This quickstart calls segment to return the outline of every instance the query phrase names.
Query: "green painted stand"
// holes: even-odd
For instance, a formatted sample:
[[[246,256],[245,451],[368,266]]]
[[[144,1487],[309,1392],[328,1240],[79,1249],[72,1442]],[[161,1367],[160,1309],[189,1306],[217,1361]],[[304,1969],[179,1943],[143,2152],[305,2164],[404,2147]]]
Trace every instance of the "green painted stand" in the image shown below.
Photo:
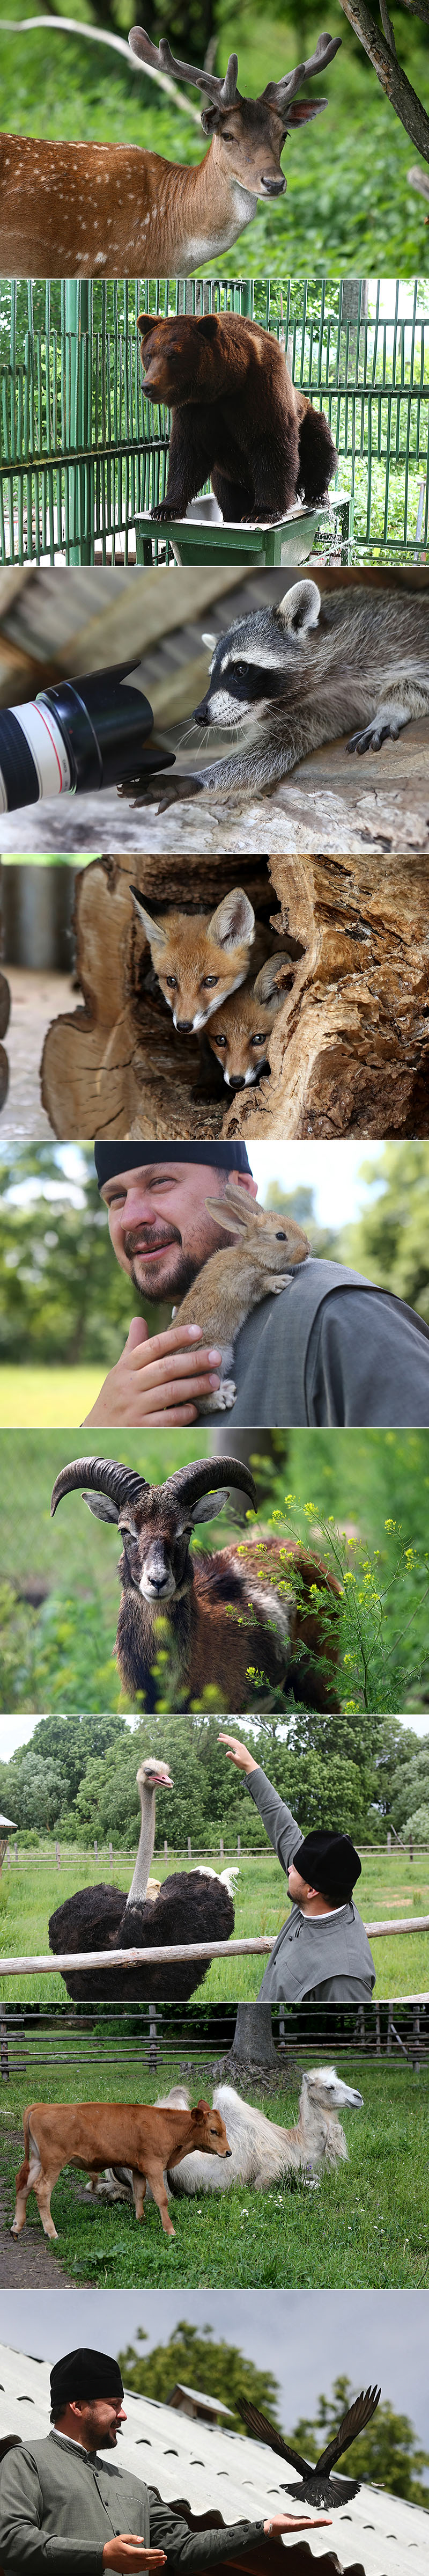
[[[330,537],[337,553],[339,544],[341,563],[347,563],[350,537],[350,496],[335,492],[332,506],[308,509],[297,504],[285,518],[274,523],[221,523],[193,518],[167,521],[159,526],[148,511],[137,514],[134,521],[136,536],[136,557],[138,565],[152,565],[157,559],[159,545],[164,539],[179,564],[228,562],[264,566],[286,566],[308,562],[314,552],[315,539],[320,529],[326,529],[328,545]]]

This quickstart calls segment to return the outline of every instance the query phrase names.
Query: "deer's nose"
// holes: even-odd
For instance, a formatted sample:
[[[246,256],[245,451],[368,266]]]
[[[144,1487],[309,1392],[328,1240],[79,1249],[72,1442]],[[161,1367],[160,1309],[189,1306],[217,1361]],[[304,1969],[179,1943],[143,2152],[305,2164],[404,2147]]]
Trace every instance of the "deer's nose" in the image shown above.
[[[286,186],[286,182],[285,178],[281,173],[278,179],[269,178],[262,173],[262,184],[265,194],[271,197],[276,197],[285,192]]]

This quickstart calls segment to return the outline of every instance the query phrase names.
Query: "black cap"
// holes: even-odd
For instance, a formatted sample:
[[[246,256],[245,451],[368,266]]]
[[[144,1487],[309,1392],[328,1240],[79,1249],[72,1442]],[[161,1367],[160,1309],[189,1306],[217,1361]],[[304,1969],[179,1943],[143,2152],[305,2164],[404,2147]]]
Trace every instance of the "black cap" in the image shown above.
[[[128,1145],[101,1142],[94,1145],[94,1157],[99,1189],[120,1172],[156,1162],[172,1161],[222,1167],[231,1172],[237,1171],[250,1172],[251,1168],[245,1146],[241,1143],[233,1144],[226,1142],[194,1144],[186,1143],[158,1145],[156,1141],[151,1143]]]
[[[326,1899],[338,1904],[346,1901],[361,1872],[361,1862],[350,1838],[334,1830],[315,1830],[309,1832],[293,1856],[293,1865],[305,1881],[317,1889]]]
[[[50,2374],[51,2410],[60,2414],[69,2401],[97,2400],[101,2398],[122,2399],[124,2393],[121,2374],[117,2361],[105,2353],[81,2346],[55,2362]]]

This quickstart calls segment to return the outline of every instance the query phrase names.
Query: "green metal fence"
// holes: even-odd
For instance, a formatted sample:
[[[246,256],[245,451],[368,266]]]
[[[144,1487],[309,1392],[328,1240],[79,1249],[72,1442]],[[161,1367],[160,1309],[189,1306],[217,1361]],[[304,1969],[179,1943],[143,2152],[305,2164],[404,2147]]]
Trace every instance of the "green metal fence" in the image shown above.
[[[294,378],[328,414],[339,453],[339,484],[350,496],[351,557],[364,562],[424,561],[428,535],[429,471],[429,281],[340,281],[336,284],[193,281],[170,284],[4,282],[0,283],[0,562],[109,561],[115,553],[127,562],[135,513],[154,506],[165,489],[169,413],[145,404],[136,323],[140,308],[161,312],[231,309],[254,317],[284,341]],[[158,542],[165,555],[165,531]]]

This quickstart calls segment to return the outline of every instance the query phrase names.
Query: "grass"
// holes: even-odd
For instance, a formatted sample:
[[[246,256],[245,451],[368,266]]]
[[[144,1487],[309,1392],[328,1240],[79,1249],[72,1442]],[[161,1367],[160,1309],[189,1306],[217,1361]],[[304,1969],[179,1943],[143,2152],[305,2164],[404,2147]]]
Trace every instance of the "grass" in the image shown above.
[[[103,1370],[94,1363],[82,1367],[54,1366],[49,1368],[11,1365],[0,1368],[0,1425],[4,1428],[57,1427],[59,1422],[66,1427],[77,1427],[82,1424],[93,1405],[100,1388]]]
[[[406,2287],[423,2285],[428,2278],[427,2179],[428,2072],[424,2069],[417,2080],[405,2063],[368,2063],[355,2055],[340,2062],[345,2079],[363,2092],[363,2110],[342,2114],[350,2161],[325,2174],[317,2191],[276,2186],[264,2195],[238,2185],[215,2201],[176,2201],[170,2212],[177,2232],[174,2241],[163,2236],[157,2211],[150,2205],[141,2229],[124,2203],[104,2206],[85,2194],[84,2177],[63,2173],[53,2195],[53,2215],[59,2238],[58,2253],[78,2287],[87,2282],[99,2287],[214,2286]],[[0,2157],[11,2213],[14,2205],[15,2144],[7,2132],[20,2126],[29,2087],[22,2075],[10,2084],[2,2113]],[[67,2076],[67,2099],[112,2098],[112,2076],[101,2065],[85,2074],[83,2045],[81,2066]],[[268,2116],[288,2127],[297,2119],[299,2076],[292,2089],[263,2102]],[[168,2074],[144,2074],[141,2090],[148,2101],[180,2078],[180,2064],[168,2064]],[[64,2099],[64,2076],[54,2070],[45,2087],[49,2100]],[[136,2075],[123,2068],[120,2080],[121,2099],[136,2099]],[[27,2229],[40,2235],[40,2220],[33,2196],[28,2204]],[[209,2070],[197,2071],[191,2089],[195,2100],[202,2083],[210,2091]],[[258,2097],[249,2085],[246,2098],[255,2102]]]
[[[336,277],[340,273],[411,276],[428,268],[425,202],[409,188],[407,174],[414,150],[351,33],[337,0],[331,0],[331,32],[342,37],[342,50],[326,77],[327,112],[291,137],[284,158],[288,195],[274,207],[259,205],[257,218],[221,263],[222,276],[305,274]],[[206,147],[193,120],[106,51],[69,37],[34,32],[16,40],[0,31],[0,79],[3,123],[6,129],[48,137],[122,141],[151,147],[181,164],[200,160]],[[254,95],[298,57],[302,41],[298,9],[285,30],[279,20],[241,7],[239,0],[234,19],[241,93]],[[401,23],[400,50],[402,64],[418,94],[427,102],[427,53],[425,29]],[[306,47],[321,30],[317,10],[312,28],[306,26]],[[8,15],[22,16],[21,0],[9,0]],[[223,47],[220,40],[217,63],[221,66]]]
[[[0,1949],[7,1956],[48,1954],[48,1919],[52,1910],[76,1888],[110,1878],[108,1850],[100,1851],[97,1864],[91,1851],[85,1860],[65,1844],[61,1849],[61,1868],[57,1869],[53,1852],[46,1845],[40,1857],[27,1850],[1,1876]],[[418,1854],[412,1864],[401,1852],[381,1853],[364,1859],[359,1887],[359,1905],[364,1921],[413,1919],[413,1914],[429,1914],[429,1853]],[[270,1852],[260,1851],[241,1855],[235,1902],[235,1938],[266,1934],[277,1935],[288,1912],[286,1882]],[[382,1999],[429,1990],[429,1934],[414,1933],[375,1939],[376,1997]],[[258,1994],[264,1969],[264,1956],[213,1960],[201,1993],[205,2002],[253,1998]],[[64,1986],[60,1975],[37,1974],[13,1982],[12,1994],[20,2001],[64,2002]],[[126,1890],[130,1884],[131,1857],[125,1852],[114,1855],[113,1882]],[[188,1867],[183,1857],[170,1854],[168,1866],[161,1855],[156,1855],[156,1875],[162,1880],[173,1866]],[[11,1986],[3,1979],[0,1992],[10,2002]],[[212,1866],[220,1866],[218,1850],[211,1853]]]

